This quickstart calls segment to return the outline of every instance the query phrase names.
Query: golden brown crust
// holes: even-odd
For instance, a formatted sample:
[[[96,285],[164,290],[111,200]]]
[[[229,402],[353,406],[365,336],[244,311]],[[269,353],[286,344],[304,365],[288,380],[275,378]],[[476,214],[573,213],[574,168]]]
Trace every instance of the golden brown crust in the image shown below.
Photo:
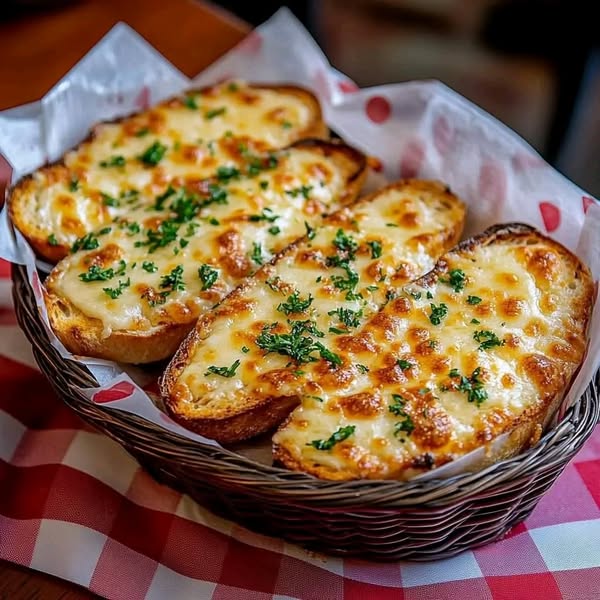
[[[16,228],[23,234],[35,251],[37,255],[51,263],[55,263],[67,256],[70,250],[69,246],[59,243],[53,245],[48,242],[50,234],[55,233],[49,223],[42,223],[29,220],[25,208],[30,199],[29,194],[35,186],[34,178],[36,174],[43,174],[49,179],[68,177],[69,173],[63,155],[60,159],[41,167],[33,173],[26,175],[9,188],[7,196],[9,216]],[[283,84],[282,85],[248,84],[248,88],[258,90],[265,89],[287,94],[301,99],[309,108],[312,117],[306,127],[295,132],[295,140],[301,140],[307,138],[328,139],[329,129],[323,119],[320,103],[313,93],[299,86]],[[151,112],[152,108],[147,110],[130,114],[116,119],[104,121],[91,128],[85,139],[66,153],[76,150],[93,141],[96,136],[96,126],[104,124],[117,124]],[[189,93],[207,93],[218,86],[190,89]],[[162,102],[156,106],[167,106],[181,96],[175,96]],[[106,213],[106,219],[99,221],[93,229],[100,227],[111,219]],[[78,237],[90,232],[84,230],[78,233]]]
[[[197,319],[197,315],[191,315],[177,323],[172,322],[155,327],[148,331],[115,331],[105,332],[101,321],[90,317],[77,308],[66,298],[60,297],[53,292],[53,282],[61,275],[62,263],[58,262],[46,282],[47,289],[45,295],[50,323],[57,336],[69,351],[76,355],[90,356],[123,362],[140,364],[159,361],[172,357],[181,342],[193,327]],[[340,171],[345,174],[346,184],[340,203],[352,201],[359,193],[366,176],[366,158],[362,153],[340,142],[310,139],[297,142],[291,147],[298,148],[305,148],[320,156],[326,156],[339,163]]]
[[[277,262],[291,255],[308,242],[307,238],[301,238],[274,257],[271,262],[255,274],[254,278],[243,283],[226,298],[221,303],[216,309],[201,317],[194,328],[180,346],[161,378],[160,385],[164,403],[171,417],[197,433],[221,442],[241,441],[273,429],[290,413],[283,410],[276,410],[272,407],[280,401],[287,402],[288,398],[258,397],[247,397],[244,401],[215,410],[211,417],[201,418],[188,416],[183,408],[177,393],[178,379],[193,355],[197,346],[211,334],[212,325],[216,319],[228,314],[228,306],[239,301],[260,281],[265,281],[273,275],[273,269]],[[325,221],[337,225],[346,223],[349,212],[360,208],[388,191],[409,189],[417,194],[426,192],[432,194],[453,216],[452,224],[440,232],[436,237],[429,240],[433,255],[438,255],[453,246],[459,239],[463,229],[465,213],[464,204],[440,181],[409,180],[398,181],[357,200],[343,209],[329,216]],[[328,378],[338,378],[352,372],[352,368],[340,369],[322,376],[320,383],[323,387],[328,385]],[[338,384],[332,380],[329,384],[335,388]],[[366,339],[365,348],[370,348]],[[339,336],[342,344],[344,336]],[[267,412],[266,406],[271,407]]]

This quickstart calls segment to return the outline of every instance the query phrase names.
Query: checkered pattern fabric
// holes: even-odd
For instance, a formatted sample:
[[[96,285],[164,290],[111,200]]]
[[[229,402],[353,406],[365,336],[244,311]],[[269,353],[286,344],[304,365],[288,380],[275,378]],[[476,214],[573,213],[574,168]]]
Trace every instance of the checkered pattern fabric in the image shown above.
[[[501,542],[439,562],[378,564],[358,560],[334,558],[308,552],[282,541],[256,534],[215,516],[183,495],[153,481],[120,446],[86,426],[56,398],[43,376],[37,371],[27,343],[17,326],[9,297],[10,287],[8,264],[0,262],[0,531],[0,558],[74,581],[107,598],[132,600],[225,599],[238,598],[262,600],[304,599],[325,600],[376,598],[380,600],[470,599],[513,600],[600,599],[600,428],[593,436],[525,523],[518,526]]]

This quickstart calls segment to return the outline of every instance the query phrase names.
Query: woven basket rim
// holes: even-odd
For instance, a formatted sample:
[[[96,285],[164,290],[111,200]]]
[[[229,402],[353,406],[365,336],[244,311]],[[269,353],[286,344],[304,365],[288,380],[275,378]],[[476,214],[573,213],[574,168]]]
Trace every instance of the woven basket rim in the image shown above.
[[[373,512],[387,511],[391,502],[395,506],[442,506],[466,498],[475,490],[479,493],[528,470],[533,474],[543,469],[544,456],[559,444],[565,444],[567,453],[574,454],[589,436],[600,416],[600,408],[595,379],[591,382],[585,392],[569,409],[560,423],[545,433],[537,443],[515,456],[495,463],[479,471],[461,473],[448,478],[404,481],[392,480],[369,480],[331,481],[319,479],[311,475],[264,464],[224,447],[213,446],[172,432],[134,414],[93,403],[80,392],[81,387],[99,387],[98,382],[84,365],[61,357],[56,348],[52,346],[33,299],[33,292],[27,278],[25,266],[13,264],[12,272],[14,301],[17,312],[29,309],[28,317],[37,321],[35,332],[22,327],[33,346],[34,355],[41,353],[51,354],[53,365],[75,383],[68,383],[71,395],[77,397],[78,406],[73,400],[66,402],[80,416],[87,410],[103,414],[108,424],[103,431],[123,445],[122,437],[111,428],[113,422],[139,434],[157,436],[152,449],[163,457],[172,452],[181,466],[193,466],[195,461],[211,461],[215,469],[214,478],[235,487],[244,487],[246,492],[260,494],[268,487],[269,494],[279,496],[282,502],[296,501],[318,505],[322,503],[332,506],[342,496],[347,500],[341,504],[366,504],[373,507]],[[131,437],[126,443],[135,447],[136,441]],[[54,384],[53,374],[45,372],[50,381]],[[453,494],[447,493],[452,489],[457,491]]]

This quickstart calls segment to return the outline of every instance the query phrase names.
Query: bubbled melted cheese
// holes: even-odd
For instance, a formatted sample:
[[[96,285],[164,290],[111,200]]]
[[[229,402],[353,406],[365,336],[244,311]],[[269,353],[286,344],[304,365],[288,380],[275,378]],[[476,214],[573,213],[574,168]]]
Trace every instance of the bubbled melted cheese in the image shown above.
[[[143,333],[171,323],[190,323],[224,297],[233,287],[306,231],[305,222],[316,223],[323,213],[335,210],[346,200],[346,172],[335,155],[330,158],[310,149],[294,148],[278,154],[278,165],[253,177],[238,177],[212,188],[225,194],[226,201],[213,203],[203,208],[194,217],[175,224],[176,238],[165,245],[154,249],[148,242],[153,231],[160,230],[161,222],[176,216],[169,208],[177,197],[175,192],[164,201],[163,210],[154,210],[155,203],[142,202],[137,196],[123,202],[128,205],[127,218],[119,218],[93,235],[97,248],[77,252],[62,260],[46,282],[50,294],[67,300],[83,314],[101,321],[105,337],[115,330]],[[89,268],[112,269],[113,275],[105,280],[82,282]],[[206,289],[198,271],[204,264],[218,271],[218,279]],[[180,289],[170,289],[163,278],[178,268],[182,270]],[[106,289],[119,288],[123,288],[114,300]]]
[[[374,352],[351,352],[345,355],[345,364],[363,363],[370,371],[356,375],[347,385],[325,386],[312,366],[307,377],[314,381],[317,399],[306,397],[274,439],[277,454],[287,463],[327,479],[371,478],[401,478],[451,461],[527,420],[543,424],[549,404],[561,394],[582,359],[591,299],[589,281],[575,273],[572,259],[543,242],[529,246],[512,243],[476,247],[472,252],[448,255],[448,268],[461,270],[466,276],[465,288],[457,292],[440,279],[428,288],[411,286],[362,327],[362,333],[372,335],[376,345]],[[469,394],[461,375],[486,392],[480,403]],[[349,435],[328,449],[317,449],[318,440],[328,441],[336,431]],[[439,325],[431,323],[432,304],[438,308],[443,304],[448,310]],[[400,368],[398,360],[410,362],[410,368]],[[500,345],[481,343],[496,337]]]
[[[372,199],[365,199],[331,217],[316,231],[313,239],[306,238],[288,250],[271,266],[262,270],[243,288],[239,290],[212,313],[208,334],[201,329],[200,335],[203,339],[189,349],[190,355],[172,390],[175,409],[200,428],[202,420],[244,412],[272,397],[320,394],[323,384],[331,391],[341,387],[358,385],[361,380],[359,368],[351,364],[349,351],[358,328],[388,300],[390,291],[432,268],[437,256],[454,243],[462,228],[464,210],[460,202],[435,184],[414,181],[412,185],[390,187],[380,192]],[[306,334],[340,357],[344,365],[332,370],[326,360],[302,363],[275,352],[268,353],[256,342],[265,327],[274,333],[285,334],[290,331],[290,321],[310,320],[323,337],[310,333]],[[335,244],[341,233],[355,245],[354,257],[349,263],[359,279],[351,290],[337,288],[335,282],[349,277],[343,268],[328,265],[328,257],[344,257],[344,252]],[[283,306],[296,291],[301,301],[313,297],[306,311],[286,314]],[[231,366],[236,361],[241,361],[233,376],[223,377],[209,373],[209,366]],[[340,318],[339,309],[356,312],[356,323],[348,327]],[[353,343],[369,347],[370,339],[362,339]],[[319,359],[319,351],[310,353],[315,360]]]
[[[51,234],[58,243],[70,246],[77,238],[122,214],[123,208],[105,205],[102,193],[118,198],[124,192],[134,189],[143,196],[152,197],[160,193],[171,183],[177,185],[190,184],[213,175],[219,165],[245,164],[244,152],[255,153],[283,147],[299,139],[303,130],[317,118],[313,107],[307,104],[303,97],[281,91],[251,88],[242,83],[226,84],[171,100],[115,123],[103,123],[95,127],[92,138],[65,155],[64,164],[46,167],[35,173],[26,187],[27,198],[20,208],[26,220],[37,225],[43,238]],[[156,142],[166,146],[165,154],[156,166],[145,164],[139,158]],[[101,166],[122,158],[124,165]]]

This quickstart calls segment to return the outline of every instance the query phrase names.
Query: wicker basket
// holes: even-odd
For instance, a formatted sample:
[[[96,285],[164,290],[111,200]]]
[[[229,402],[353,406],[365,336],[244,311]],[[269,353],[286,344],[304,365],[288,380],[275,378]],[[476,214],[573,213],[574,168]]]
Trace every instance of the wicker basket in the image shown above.
[[[516,457],[496,464],[478,473],[461,475],[445,480],[402,483],[391,481],[326,482],[305,475],[263,465],[232,452],[186,439],[128,413],[112,410],[87,400],[79,388],[98,385],[87,369],[71,361],[65,361],[51,345],[40,318],[24,267],[13,265],[14,297],[17,317],[33,347],[34,356],[59,396],[83,419],[118,442],[160,481],[188,494],[214,511],[263,533],[279,536],[323,552],[382,560],[410,559],[423,560],[448,557],[467,549],[497,540],[516,524],[525,519],[592,432],[600,414],[596,383],[592,383],[583,396],[569,411],[565,419],[534,446]]]

